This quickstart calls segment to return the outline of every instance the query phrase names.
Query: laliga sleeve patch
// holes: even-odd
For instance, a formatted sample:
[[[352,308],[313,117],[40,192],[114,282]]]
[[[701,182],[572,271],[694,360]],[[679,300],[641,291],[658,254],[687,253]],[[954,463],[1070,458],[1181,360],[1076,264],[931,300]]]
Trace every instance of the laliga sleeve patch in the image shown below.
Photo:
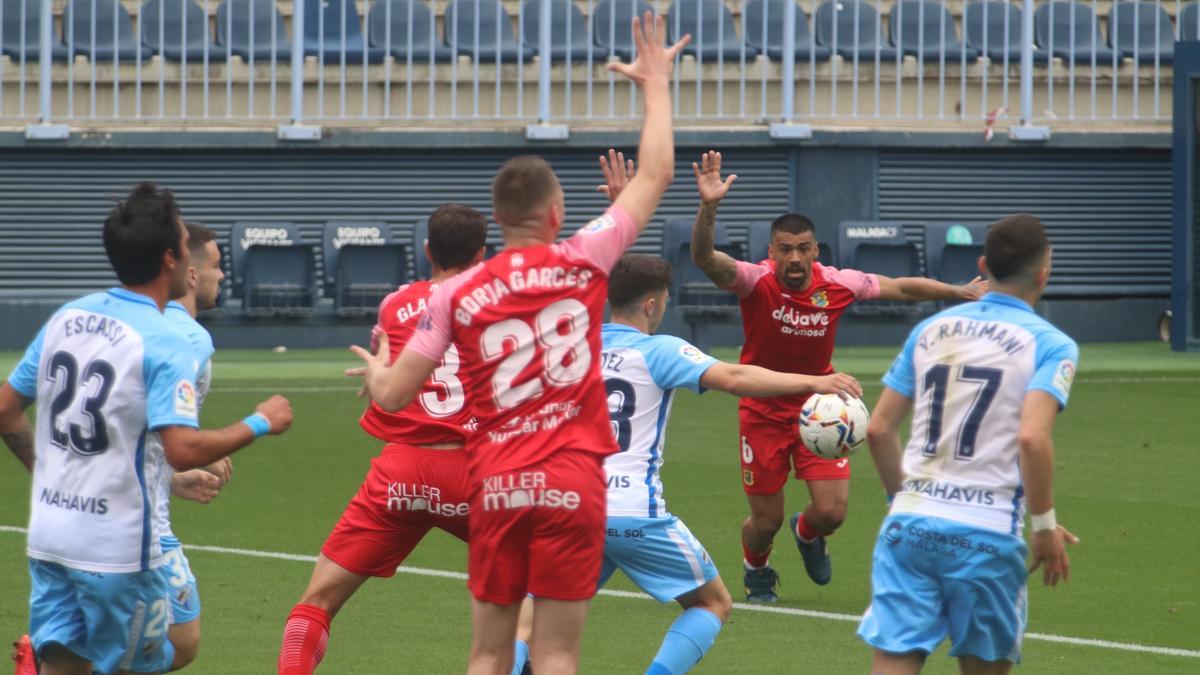
[[[600,232],[600,231],[614,227],[616,222],[607,213],[592,221],[587,225],[582,228],[582,231],[590,233]]]
[[[709,356],[694,346],[689,344],[685,344],[680,347],[678,354],[685,359],[698,364],[711,360]]]
[[[1075,374],[1075,364],[1069,359],[1065,359],[1060,362],[1053,380],[1054,387],[1065,397],[1069,395],[1070,390]]]
[[[175,413],[182,416],[195,418],[198,414],[197,405],[197,397],[194,385],[189,380],[180,380],[176,386],[176,390],[174,400]]]

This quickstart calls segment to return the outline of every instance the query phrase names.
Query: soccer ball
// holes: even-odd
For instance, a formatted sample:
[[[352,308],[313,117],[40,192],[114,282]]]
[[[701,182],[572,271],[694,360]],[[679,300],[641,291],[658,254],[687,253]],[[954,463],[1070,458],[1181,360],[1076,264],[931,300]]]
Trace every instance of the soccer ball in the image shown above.
[[[869,417],[869,413],[865,405],[860,399],[852,397],[845,399],[835,394],[814,394],[803,405],[799,419],[799,431],[802,442],[814,454],[827,459],[841,459],[853,453],[865,440]]]

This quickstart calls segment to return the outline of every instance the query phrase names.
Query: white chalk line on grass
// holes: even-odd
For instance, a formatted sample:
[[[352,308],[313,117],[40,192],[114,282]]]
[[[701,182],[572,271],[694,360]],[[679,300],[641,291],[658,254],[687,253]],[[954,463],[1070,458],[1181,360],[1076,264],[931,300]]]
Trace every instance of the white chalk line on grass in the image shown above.
[[[1200,658],[1200,651],[1120,642],[1037,633],[1026,633],[1025,638],[1035,640],[1079,646],[1087,646],[1115,650],[1194,658]],[[737,610],[857,623],[861,620],[861,616],[784,607],[738,603],[732,605]],[[314,563],[317,556],[226,547],[197,545],[185,545],[185,551],[198,551],[279,560]],[[465,573],[417,567],[399,566],[396,572],[420,576],[446,578],[465,581],[468,577]],[[646,600],[654,600],[643,593],[616,590],[602,589],[597,594],[605,596]],[[23,534],[28,531],[24,528],[0,525],[0,532],[18,533]]]
[[[357,386],[343,386],[339,385],[294,387],[283,385],[278,386],[228,387],[214,387],[210,393],[228,393],[232,394],[247,393],[323,393],[356,392],[361,388]],[[1111,385],[1132,384],[1200,384],[1200,377],[1174,376],[1162,377],[1119,377],[1107,378],[1103,377],[1081,378],[1075,380],[1075,384],[1107,384]],[[867,386],[878,386],[877,382],[866,382]]]

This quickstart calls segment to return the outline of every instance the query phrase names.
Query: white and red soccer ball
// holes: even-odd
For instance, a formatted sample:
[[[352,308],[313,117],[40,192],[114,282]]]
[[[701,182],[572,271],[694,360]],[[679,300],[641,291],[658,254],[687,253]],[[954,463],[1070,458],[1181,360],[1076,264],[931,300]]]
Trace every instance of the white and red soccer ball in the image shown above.
[[[804,445],[814,454],[827,459],[840,459],[849,456],[865,441],[870,414],[861,399],[833,394],[814,394],[803,405],[799,418],[799,434]]]

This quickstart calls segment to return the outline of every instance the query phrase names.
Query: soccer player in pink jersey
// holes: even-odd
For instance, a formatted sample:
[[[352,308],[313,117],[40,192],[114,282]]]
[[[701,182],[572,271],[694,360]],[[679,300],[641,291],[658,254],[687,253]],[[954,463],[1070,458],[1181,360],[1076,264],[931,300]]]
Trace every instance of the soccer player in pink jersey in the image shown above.
[[[596,590],[604,544],[605,500],[604,457],[618,451],[609,426],[604,384],[599,370],[600,340],[609,271],[644,228],[673,178],[674,152],[669,79],[675,56],[689,40],[687,36],[667,49],[663,18],[647,14],[632,24],[638,57],[632,64],[612,63],[609,68],[628,77],[642,89],[645,117],[639,153],[641,170],[607,212],[561,243],[554,243],[565,221],[564,194],[552,169],[541,157],[518,157],[503,165],[493,183],[493,214],[503,233],[504,249],[491,260],[444,283],[430,298],[427,313],[405,349],[390,367],[387,339],[381,339],[377,354],[353,348],[367,364],[363,380],[370,395],[385,410],[401,409],[411,401],[452,344],[459,350],[468,402],[479,426],[467,443],[471,487],[469,585],[472,595],[473,640],[468,673],[509,673],[521,600],[528,594],[535,596],[531,657],[536,673],[574,673],[589,602]]]
[[[717,286],[734,292],[739,296],[745,339],[739,361],[782,372],[823,375],[835,372],[831,362],[838,323],[845,310],[856,301],[876,299],[897,301],[976,300],[986,292],[988,285],[979,278],[959,287],[920,277],[893,278],[849,269],[840,270],[817,263],[818,249],[814,223],[802,214],[788,213],[772,222],[768,259],[759,263],[740,262],[714,248],[714,226],[718,206],[737,176],[721,177],[721,153],[709,151],[693,167],[702,202],[692,232],[691,252],[695,262]],[[785,517],[784,488],[791,468],[807,485],[812,501],[789,521],[809,578],[822,586],[831,580],[832,568],[825,541],[844,521],[848,502],[850,469],[848,459],[826,460],[808,451],[799,440],[798,415],[806,396],[790,396],[765,399],[742,398],[739,407],[739,429],[744,491],[748,497],[751,513],[742,526],[747,601],[775,602],[778,575],[768,562],[774,539]]]

